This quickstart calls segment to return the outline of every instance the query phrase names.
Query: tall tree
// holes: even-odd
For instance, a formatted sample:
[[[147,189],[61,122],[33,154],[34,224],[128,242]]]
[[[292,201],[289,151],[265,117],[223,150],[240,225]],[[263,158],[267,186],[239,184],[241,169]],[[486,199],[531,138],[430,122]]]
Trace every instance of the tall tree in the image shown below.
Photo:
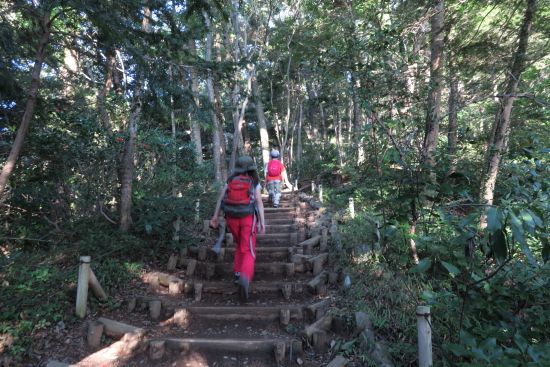
[[[513,56],[513,60],[510,71],[505,84],[504,95],[499,98],[499,106],[497,110],[486,154],[485,166],[482,177],[480,195],[480,202],[490,205],[492,205],[495,185],[500,163],[501,157],[506,144],[505,139],[508,129],[512,107],[515,99],[521,74],[525,70],[527,49],[532,24],[537,4],[537,0],[527,0],[527,4],[518,38],[517,48]]]

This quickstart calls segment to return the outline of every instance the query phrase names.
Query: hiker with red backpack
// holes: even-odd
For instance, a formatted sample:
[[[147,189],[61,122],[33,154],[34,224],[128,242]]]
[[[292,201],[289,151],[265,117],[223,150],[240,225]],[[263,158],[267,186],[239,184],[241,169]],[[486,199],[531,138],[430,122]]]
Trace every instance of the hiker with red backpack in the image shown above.
[[[265,185],[267,186],[269,195],[268,199],[268,203],[273,203],[273,207],[278,207],[281,195],[281,184],[284,177],[286,180],[286,173],[284,165],[280,162],[278,158],[280,154],[278,150],[274,149],[270,153],[271,159],[265,168],[265,173],[266,181]]]
[[[219,220],[218,218],[220,210],[224,211],[228,230],[233,236],[236,245],[234,263],[234,282],[239,288],[239,296],[244,300],[248,299],[248,288],[254,274],[254,267],[256,256],[256,234],[264,235],[265,231],[265,221],[263,204],[261,198],[261,185],[256,166],[251,157],[243,156],[237,159],[232,175],[228,178],[227,183],[221,192],[216,205],[215,211],[210,223],[213,228],[217,228]]]

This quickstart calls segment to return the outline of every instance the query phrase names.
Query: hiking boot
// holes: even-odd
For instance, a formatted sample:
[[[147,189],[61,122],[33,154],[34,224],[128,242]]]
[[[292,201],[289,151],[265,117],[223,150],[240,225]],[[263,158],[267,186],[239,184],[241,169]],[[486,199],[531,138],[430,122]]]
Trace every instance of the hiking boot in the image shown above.
[[[240,273],[235,273],[234,276],[234,284],[237,285],[238,285],[240,276]]]
[[[269,194],[267,202],[270,203],[274,202],[273,201],[273,194]]]
[[[245,278],[240,278],[238,282],[238,292],[239,298],[242,302],[248,300],[248,296],[249,280]]]
[[[280,205],[278,203],[274,203],[273,206],[275,208],[276,208]]]

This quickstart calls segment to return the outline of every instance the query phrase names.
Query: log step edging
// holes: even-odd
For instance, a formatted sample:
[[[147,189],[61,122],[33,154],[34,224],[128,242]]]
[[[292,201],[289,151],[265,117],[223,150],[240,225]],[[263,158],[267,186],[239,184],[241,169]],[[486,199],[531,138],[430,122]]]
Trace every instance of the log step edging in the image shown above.
[[[186,315],[189,314],[193,317],[198,317],[219,320],[237,320],[248,319],[253,320],[257,319],[268,320],[276,320],[280,318],[282,310],[288,311],[290,315],[290,319],[299,320],[303,320],[303,311],[301,307],[241,307],[225,306],[221,307],[212,306],[208,307],[191,307],[176,309],[172,320],[177,324],[179,319],[186,319]]]
[[[156,338],[158,339],[144,341],[148,344],[152,342],[164,341],[165,349],[182,351],[205,350],[211,349],[216,351],[237,352],[245,352],[249,353],[254,352],[258,352],[273,353],[276,344],[281,343],[285,343],[285,349],[289,351],[292,339],[255,339],[251,340],[245,339],[223,339],[191,338]]]

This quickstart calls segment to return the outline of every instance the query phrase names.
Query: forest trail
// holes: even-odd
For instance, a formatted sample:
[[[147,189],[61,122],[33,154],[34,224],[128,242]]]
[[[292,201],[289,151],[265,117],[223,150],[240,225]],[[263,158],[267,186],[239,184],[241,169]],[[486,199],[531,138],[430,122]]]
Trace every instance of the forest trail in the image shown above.
[[[331,340],[325,331],[307,328],[319,319],[323,325],[319,329],[329,330],[330,320],[323,317],[330,300],[325,289],[329,274],[322,269],[328,260],[328,254],[320,256],[320,261],[307,261],[318,257],[313,248],[322,236],[306,241],[306,224],[315,219],[316,212],[304,203],[299,203],[295,194],[283,193],[279,208],[273,208],[264,196],[266,224],[266,234],[257,238],[255,276],[251,283],[247,300],[240,299],[233,277],[234,246],[228,235],[220,253],[216,254],[212,249],[219,230],[212,230],[207,248],[191,248],[187,254],[173,255],[168,262],[168,270],[149,274],[148,294],[136,298],[133,306],[131,298],[113,315],[106,315],[98,320],[105,323],[103,333],[119,340],[107,346],[103,342],[76,365],[83,367],[92,366],[131,366],[247,367],[294,366],[317,367],[326,365],[329,361],[326,351]],[[134,341],[120,333],[128,331],[113,320],[141,329]],[[313,344],[313,334],[316,330],[315,340],[318,344]],[[312,308],[307,307],[320,302],[324,302]],[[194,265],[193,275],[188,274]]]

